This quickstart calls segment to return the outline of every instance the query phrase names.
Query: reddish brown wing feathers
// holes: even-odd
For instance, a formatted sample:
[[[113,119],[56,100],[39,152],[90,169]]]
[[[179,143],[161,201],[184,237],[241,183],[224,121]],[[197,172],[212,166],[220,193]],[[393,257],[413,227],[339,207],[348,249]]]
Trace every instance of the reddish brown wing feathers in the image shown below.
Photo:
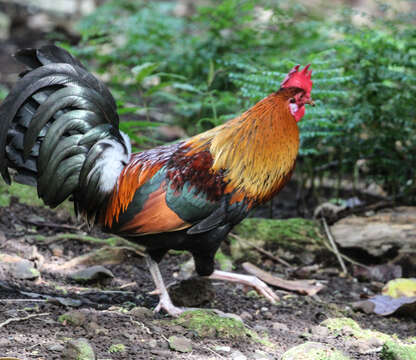
[[[120,212],[125,211],[131,202],[137,190],[154,176],[168,161],[174,152],[178,150],[179,144],[174,144],[170,146],[163,146],[139,153],[133,154],[130,161],[123,170],[120,175],[115,188],[108,204],[105,215],[104,224],[106,227],[111,228],[114,220],[118,221]]]

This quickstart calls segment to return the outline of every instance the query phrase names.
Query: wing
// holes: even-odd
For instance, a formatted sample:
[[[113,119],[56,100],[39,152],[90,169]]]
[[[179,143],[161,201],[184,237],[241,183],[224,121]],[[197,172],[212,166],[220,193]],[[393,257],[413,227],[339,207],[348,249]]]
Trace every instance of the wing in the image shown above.
[[[105,225],[109,231],[127,236],[134,236],[176,231],[189,228],[188,234],[196,234],[209,231],[217,227],[243,217],[247,215],[248,208],[244,201],[237,202],[233,200],[233,193],[228,191],[223,172],[212,172],[213,159],[209,151],[201,148],[198,152],[191,151],[185,142],[171,145],[164,146],[133,155],[131,161],[123,171],[121,175],[106,212]]]

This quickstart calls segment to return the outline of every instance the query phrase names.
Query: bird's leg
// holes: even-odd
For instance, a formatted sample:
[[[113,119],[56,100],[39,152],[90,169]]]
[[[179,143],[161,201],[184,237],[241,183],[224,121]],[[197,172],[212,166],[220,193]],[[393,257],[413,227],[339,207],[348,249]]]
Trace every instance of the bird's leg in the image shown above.
[[[148,255],[146,255],[145,259],[153,280],[156,287],[156,290],[159,296],[159,302],[153,312],[158,312],[162,309],[166,311],[170,316],[177,317],[186,310],[175,306],[172,302],[170,298],[169,294],[165,285],[157,263]]]
[[[275,304],[279,299],[279,298],[268,285],[261,280],[254,276],[229,272],[222,271],[218,270],[214,270],[214,272],[207,278],[215,280],[220,280],[234,282],[253,287],[256,291],[260,293],[272,303]]]

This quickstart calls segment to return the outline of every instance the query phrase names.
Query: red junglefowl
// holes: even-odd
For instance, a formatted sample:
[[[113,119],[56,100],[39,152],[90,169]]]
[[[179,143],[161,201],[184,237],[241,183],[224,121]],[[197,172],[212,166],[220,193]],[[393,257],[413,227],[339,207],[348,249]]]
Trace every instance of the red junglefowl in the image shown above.
[[[69,197],[73,199],[76,212],[91,224],[98,224],[105,230],[145,246],[148,253],[146,260],[160,298],[156,311],[163,309],[174,317],[184,310],[172,304],[157,264],[169,249],[188,250],[194,258],[197,272],[200,276],[242,283],[253,287],[273,302],[277,297],[268,286],[255,277],[214,270],[214,256],[221,243],[233,227],[248,215],[252,208],[269,200],[286,184],[292,174],[299,147],[298,122],[305,113],[304,104],[313,104],[310,95],[312,87],[311,72],[306,66],[302,71],[296,65],[286,77],[277,91],[259,102],[240,116],[222,125],[183,141],[132,154],[129,138],[120,131],[115,101],[105,85],[88,72],[81,63],[64,50],[54,46],[46,46],[39,49],[24,49],[15,55],[16,59],[28,67],[0,107],[0,170],[6,182],[11,183],[9,168],[13,169],[15,181],[37,187],[39,197],[49,206],[55,207]]]

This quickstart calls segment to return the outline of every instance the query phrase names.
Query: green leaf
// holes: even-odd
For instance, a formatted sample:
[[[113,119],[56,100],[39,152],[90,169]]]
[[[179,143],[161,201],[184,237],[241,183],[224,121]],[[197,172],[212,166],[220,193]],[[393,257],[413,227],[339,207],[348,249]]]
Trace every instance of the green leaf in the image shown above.
[[[158,68],[159,64],[150,62],[147,62],[140,65],[138,65],[131,69],[131,72],[135,75],[135,79],[137,83],[141,83],[143,80],[145,78],[151,74]]]

